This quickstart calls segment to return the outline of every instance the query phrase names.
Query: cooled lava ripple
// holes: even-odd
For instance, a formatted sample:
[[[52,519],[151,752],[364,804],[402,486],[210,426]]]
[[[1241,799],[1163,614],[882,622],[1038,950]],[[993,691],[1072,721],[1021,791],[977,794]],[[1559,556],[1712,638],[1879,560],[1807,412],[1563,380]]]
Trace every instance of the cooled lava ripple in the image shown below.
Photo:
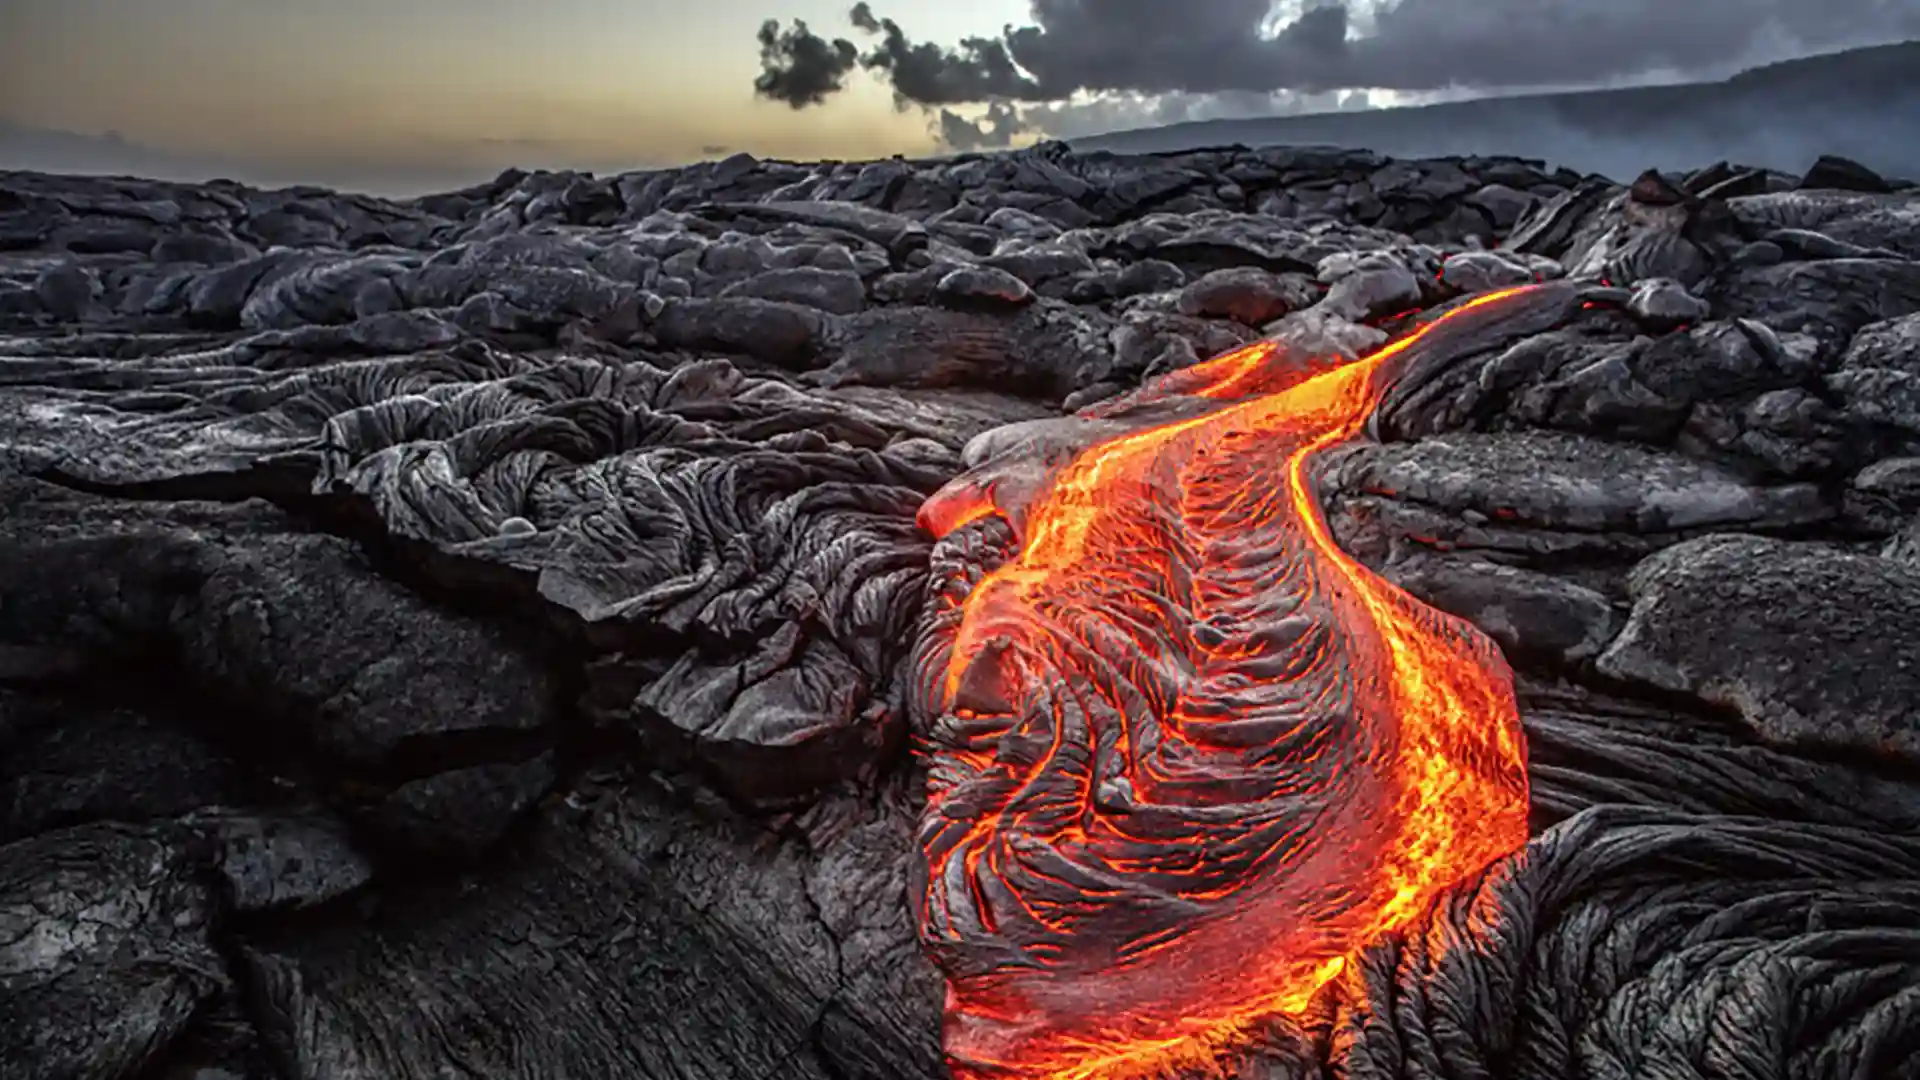
[[[920,521],[940,537],[932,610],[918,652],[916,711],[931,763],[919,838],[927,872],[919,916],[922,941],[949,979],[945,1042],[955,1076],[1075,1078],[1131,1074],[1227,1043],[1254,1021],[1303,1010],[1357,949],[1405,924],[1440,893],[1527,842],[1525,748],[1508,667],[1491,641],[1466,623],[1423,606],[1340,551],[1319,508],[1308,467],[1316,453],[1358,436],[1382,394],[1430,344],[1529,303],[1529,286],[1480,296],[1450,309],[1371,356],[1339,366],[1299,362],[1264,342],[1160,379],[1125,399],[1042,425],[928,500]],[[992,567],[990,533],[1015,538]]]

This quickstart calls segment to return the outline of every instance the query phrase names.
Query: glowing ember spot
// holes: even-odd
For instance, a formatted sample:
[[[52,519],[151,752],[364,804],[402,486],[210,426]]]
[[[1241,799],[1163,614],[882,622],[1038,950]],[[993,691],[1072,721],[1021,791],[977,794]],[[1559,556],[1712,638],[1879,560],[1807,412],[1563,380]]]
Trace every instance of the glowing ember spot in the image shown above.
[[[1267,1016],[1302,1011],[1358,948],[1404,925],[1439,893],[1527,840],[1523,741],[1507,666],[1483,634],[1415,602],[1343,553],[1332,539],[1307,472],[1313,455],[1358,434],[1397,369],[1390,361],[1432,331],[1536,286],[1479,296],[1368,358],[1311,375],[1264,342],[1169,376],[1082,419],[1148,414],[1177,418],[1105,438],[1066,460],[1025,507],[996,506],[996,483],[968,476],[928,501],[920,520],[941,536],[993,514],[1021,524],[1018,551],[971,586],[956,578],[936,601],[920,660],[931,767],[920,837],[927,875],[920,913],[921,939],[949,978],[945,1043],[956,1076],[1087,1078],[1134,1074],[1216,1049]]]

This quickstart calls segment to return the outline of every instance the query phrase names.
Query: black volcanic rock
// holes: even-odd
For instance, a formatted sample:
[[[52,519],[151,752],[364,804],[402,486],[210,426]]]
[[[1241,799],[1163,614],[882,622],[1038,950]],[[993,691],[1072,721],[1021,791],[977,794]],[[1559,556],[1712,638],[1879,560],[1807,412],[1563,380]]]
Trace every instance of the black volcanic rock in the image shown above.
[[[1178,297],[1179,310],[1183,315],[1230,319],[1257,328],[1310,304],[1317,298],[1312,281],[1299,274],[1286,275],[1272,274],[1253,266],[1214,270],[1183,288]]]
[[[1920,717],[1914,710],[1920,674],[1910,648],[1920,622],[1920,574],[1908,561],[1748,536],[1720,535],[1676,545],[1641,563],[1629,578],[1632,614],[1597,666],[1614,677],[1693,694],[1737,710],[1765,741],[1778,745],[1883,754],[1906,759],[1908,769],[1920,763]],[[1718,625],[1716,634],[1699,633],[1708,622]]]
[[[44,833],[0,847],[0,977],[10,1019],[0,1032],[0,1054],[10,1075],[108,1077],[134,1075],[155,1060],[169,1043],[187,1030],[197,1012],[228,985],[229,973],[210,936],[219,906],[210,882],[198,873],[192,833],[177,826],[103,823]]]
[[[930,162],[727,162],[606,177],[517,171],[465,190],[400,202],[315,190],[0,173],[0,1046],[0,1077],[596,1076],[911,1080],[940,1077],[942,981],[916,942],[923,735],[910,720],[911,648],[957,558],[978,574],[1009,542],[994,518],[938,548],[915,514],[952,477],[1024,447],[1061,457],[1108,430],[1139,383],[1265,338],[1288,379],[1376,348],[1439,306],[1539,282],[1528,304],[1428,344],[1400,369],[1362,436],[1313,462],[1335,538],[1383,577],[1486,630],[1516,669],[1530,756],[1534,842],[1359,958],[1334,1015],[1265,1027],[1216,1063],[1227,1076],[1297,1075],[1292,1059],[1383,1078],[1899,1075],[1920,1031],[1905,1005],[1920,884],[1912,658],[1920,632],[1920,195],[1833,158],[1798,177],[1726,162],[1623,184],[1507,157],[1407,161],[1327,148],[1220,149],[1147,158],[1049,146]]]
[[[953,307],[996,306],[1016,307],[1032,301],[1033,293],[1025,281],[1006,270],[993,266],[956,268],[943,275],[934,286],[933,295],[936,300]]]
[[[1801,187],[1807,189],[1846,190],[1885,195],[1893,190],[1891,185],[1877,173],[1856,161],[1835,155],[1823,154],[1815,161],[1801,181]]]

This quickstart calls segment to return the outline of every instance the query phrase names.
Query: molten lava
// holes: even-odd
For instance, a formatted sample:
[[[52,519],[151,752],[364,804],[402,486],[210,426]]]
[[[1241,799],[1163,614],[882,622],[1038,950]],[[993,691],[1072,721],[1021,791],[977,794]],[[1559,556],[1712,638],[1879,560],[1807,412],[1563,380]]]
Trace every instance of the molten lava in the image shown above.
[[[1163,378],[1124,399],[1062,422],[1099,436],[1023,464],[993,460],[931,498],[920,515],[956,569],[940,579],[919,660],[922,723],[932,759],[920,836],[927,876],[919,919],[922,941],[949,978],[945,1046],[957,1077],[1082,1078],[1127,1075],[1222,1047],[1259,1019],[1302,1011],[1359,948],[1405,925],[1441,892],[1527,841],[1524,745],[1508,668],[1489,640],[1464,622],[1424,607],[1347,556],[1333,540],[1308,476],[1313,455],[1358,435],[1386,388],[1426,336],[1489,313],[1527,288],[1479,296],[1367,358],[1313,374],[1265,342]],[[979,531],[961,528],[990,516],[1012,523],[1018,547],[982,575]]]

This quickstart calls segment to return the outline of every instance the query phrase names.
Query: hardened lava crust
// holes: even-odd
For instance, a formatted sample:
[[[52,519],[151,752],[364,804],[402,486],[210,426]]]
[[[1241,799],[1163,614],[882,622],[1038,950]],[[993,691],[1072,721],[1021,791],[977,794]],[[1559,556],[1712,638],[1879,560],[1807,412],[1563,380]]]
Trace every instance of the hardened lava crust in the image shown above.
[[[1150,1071],[1171,1080],[1619,1080],[1820,1080],[1920,1076],[1920,723],[1920,188],[1835,157],[1793,174],[1735,163],[1609,179],[1508,157],[1405,159],[1319,146],[1102,154],[1049,145],[929,161],[724,161],[611,174],[512,171],[470,188],[402,199],[321,190],[0,171],[0,1080],[486,1076],[503,1080],[1034,1080]]]

